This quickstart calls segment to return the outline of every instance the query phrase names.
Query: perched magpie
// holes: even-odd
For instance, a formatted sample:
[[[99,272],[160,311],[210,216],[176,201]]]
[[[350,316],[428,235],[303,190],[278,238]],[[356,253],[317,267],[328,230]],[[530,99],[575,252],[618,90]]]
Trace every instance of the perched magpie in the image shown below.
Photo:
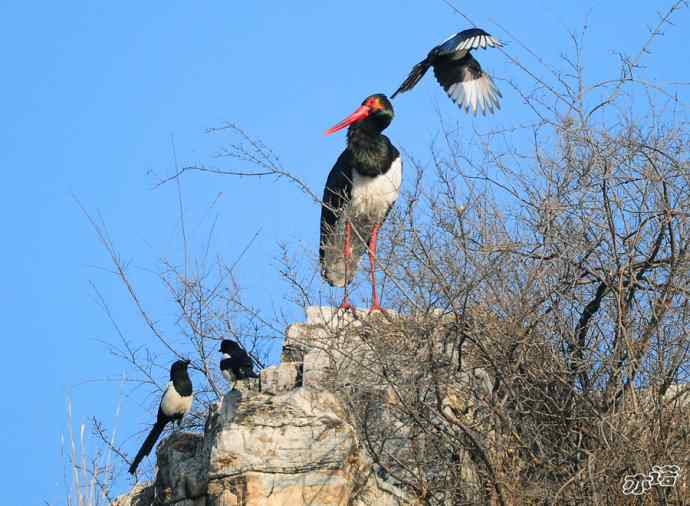
[[[499,99],[502,95],[491,78],[481,67],[478,61],[472,56],[471,51],[476,49],[497,48],[504,46],[501,42],[482,29],[476,28],[471,28],[453,35],[432,49],[424,60],[415,65],[409,75],[391,97],[395,98],[396,94],[405,92],[413,88],[431,66],[436,78],[452,101],[467,112],[473,112],[476,116],[477,111],[493,113],[495,109],[500,109]]]
[[[239,380],[250,378],[258,378],[259,376],[253,370],[253,361],[243,348],[236,342],[232,340],[223,340],[219,351],[223,354],[223,358],[220,363],[220,369],[223,375],[230,384],[234,387],[234,383]]]
[[[193,387],[187,370],[190,360],[178,360],[172,364],[170,371],[170,380],[162,396],[157,415],[157,420],[133,461],[129,469],[129,474],[134,474],[143,457],[149,454],[163,431],[167,423],[177,421],[180,425],[182,417],[191,409],[193,394]]]

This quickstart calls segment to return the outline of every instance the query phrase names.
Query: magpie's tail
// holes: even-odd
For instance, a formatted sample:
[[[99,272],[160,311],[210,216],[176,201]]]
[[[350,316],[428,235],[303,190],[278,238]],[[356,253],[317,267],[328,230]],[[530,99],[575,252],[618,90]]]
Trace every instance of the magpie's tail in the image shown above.
[[[158,420],[153,427],[136,455],[129,469],[129,473],[133,475],[142,459],[146,456],[149,455],[159,437],[160,437],[167,422],[166,420]]]
[[[397,90],[392,94],[391,99],[395,98],[398,93],[402,93],[408,91],[414,87],[417,83],[424,75],[432,64],[430,58],[427,58],[422,61],[416,64],[412,69],[409,75]]]

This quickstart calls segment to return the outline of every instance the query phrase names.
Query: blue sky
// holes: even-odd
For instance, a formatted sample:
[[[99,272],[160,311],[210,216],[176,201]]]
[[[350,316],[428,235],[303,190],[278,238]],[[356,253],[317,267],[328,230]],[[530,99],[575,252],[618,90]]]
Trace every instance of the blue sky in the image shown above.
[[[468,25],[442,1],[219,2],[168,2],[3,2],[0,6],[0,107],[3,123],[0,133],[0,213],[4,239],[0,252],[4,286],[0,293],[5,363],[1,373],[4,403],[0,407],[0,473],[11,486],[4,489],[3,504],[64,504],[65,492],[60,437],[66,427],[66,396],[74,402],[75,423],[96,416],[111,424],[118,401],[123,409],[116,427],[124,438],[148,424],[146,391],[125,391],[118,397],[118,382],[101,380],[121,376],[127,367],[109,355],[101,341],[116,341],[115,331],[94,299],[91,281],[100,289],[127,337],[155,345],[120,284],[109,271],[110,261],[75,201],[75,195],[89,212],[101,214],[151,313],[170,319],[164,293],[152,273],[161,257],[181,258],[176,185],[153,189],[158,177],[174,170],[173,139],[179,164],[208,163],[225,138],[204,131],[231,120],[260,138],[280,156],[283,163],[319,194],[328,171],[344,146],[344,135],[323,136],[323,131],[350,112],[371,92],[391,93],[433,45]],[[183,179],[182,192],[192,248],[199,252],[212,222],[216,222],[212,251],[234,259],[259,230],[258,237],[236,270],[247,300],[266,310],[277,307],[298,319],[299,311],[284,300],[286,290],[277,273],[278,242],[284,242],[296,254],[317,249],[318,207],[287,182],[190,174]],[[589,80],[617,75],[616,52],[634,53],[646,38],[657,10],[667,7],[668,2],[627,3],[598,1],[558,2],[540,1],[457,4],[480,26],[510,43],[507,49],[540,75],[545,70],[496,24],[504,26],[550,64],[560,65],[559,56],[570,49],[567,31],[589,26],[584,48]],[[483,66],[497,77],[504,95],[502,111],[496,117],[472,119],[456,110],[429,75],[414,91],[395,99],[397,117],[387,133],[396,144],[426,163],[429,145],[438,131],[437,108],[446,119],[480,127],[510,125],[530,117],[526,107],[501,79],[511,77],[529,87],[524,75],[495,50],[479,53]],[[654,47],[654,61],[643,72],[650,81],[687,81],[686,32],[690,16],[683,10]],[[131,454],[139,441],[126,442]]]

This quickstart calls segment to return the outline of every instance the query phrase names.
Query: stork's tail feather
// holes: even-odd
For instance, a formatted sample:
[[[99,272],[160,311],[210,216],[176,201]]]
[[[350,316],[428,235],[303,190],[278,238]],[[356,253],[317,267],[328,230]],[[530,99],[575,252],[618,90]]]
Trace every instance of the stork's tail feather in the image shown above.
[[[142,459],[150,453],[161,434],[166,424],[166,420],[158,420],[153,427],[135,457],[129,469],[129,473],[133,475]]]
[[[321,273],[323,278],[327,281],[330,286],[343,288],[351,282],[355,275],[357,270],[357,266],[365,248],[359,246],[356,242],[353,246],[352,255],[347,263],[341,252],[329,252],[328,256],[324,257],[321,263]]]
[[[415,65],[408,76],[397,90],[392,94],[391,99],[395,98],[398,93],[402,93],[408,91],[414,87],[417,83],[424,75],[431,66],[431,62],[429,58],[427,58]]]

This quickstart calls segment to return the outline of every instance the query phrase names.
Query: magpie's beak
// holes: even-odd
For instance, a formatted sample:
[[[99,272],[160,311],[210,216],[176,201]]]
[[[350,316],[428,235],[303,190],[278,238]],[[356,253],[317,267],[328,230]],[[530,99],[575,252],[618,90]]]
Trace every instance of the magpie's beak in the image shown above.
[[[188,366],[189,366],[189,365],[191,362],[191,360],[189,359],[185,360],[184,361],[185,365]]]

